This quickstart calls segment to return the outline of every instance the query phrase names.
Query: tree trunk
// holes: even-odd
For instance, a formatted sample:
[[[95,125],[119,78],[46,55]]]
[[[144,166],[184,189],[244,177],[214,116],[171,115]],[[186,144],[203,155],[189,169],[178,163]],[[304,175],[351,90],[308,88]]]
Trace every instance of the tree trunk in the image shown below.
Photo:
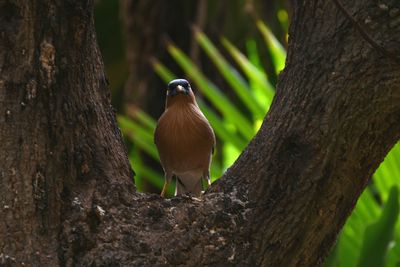
[[[136,193],[132,184],[132,175],[109,100],[109,95],[93,28],[92,1],[32,1],[28,4],[24,1],[7,1],[0,3],[0,105],[3,109],[0,124],[0,142],[2,146],[0,157],[0,266],[109,266],[317,266],[321,264],[360,194],[374,171],[392,146],[400,137],[400,66],[395,59],[390,59],[368,43],[353,22],[330,1],[296,1],[286,68],[281,76],[275,99],[261,129],[237,161],[215,185],[200,199],[185,197],[162,199],[157,195]],[[378,6],[358,0],[344,5],[350,14],[355,14],[356,21],[371,20],[363,29],[387,51],[399,55],[400,26],[395,8],[396,0],[388,0]]]
[[[79,239],[79,232],[89,227],[95,227],[95,212],[99,210],[95,205],[95,197],[108,192],[132,191],[132,175],[110,101],[106,80],[95,36],[91,1],[1,1],[0,6],[0,108],[0,142],[1,146],[0,163],[0,266],[48,266],[69,265],[83,253],[92,245],[88,240]]]
[[[363,23],[368,17],[371,21],[361,28],[378,44],[382,44],[386,52],[382,53],[371,45],[352,21],[331,1],[296,1],[294,19],[291,26],[288,54],[285,71],[281,74],[276,96],[269,112],[259,132],[231,169],[226,172],[220,183],[221,191],[230,192],[243,187],[253,207],[247,221],[251,247],[250,258],[251,266],[319,266],[334,243],[338,233],[373,173],[400,136],[400,58],[387,58],[387,53],[400,54],[399,7],[395,0],[388,0],[378,5],[357,1],[347,2],[345,6],[348,13],[356,15],[355,20]]]

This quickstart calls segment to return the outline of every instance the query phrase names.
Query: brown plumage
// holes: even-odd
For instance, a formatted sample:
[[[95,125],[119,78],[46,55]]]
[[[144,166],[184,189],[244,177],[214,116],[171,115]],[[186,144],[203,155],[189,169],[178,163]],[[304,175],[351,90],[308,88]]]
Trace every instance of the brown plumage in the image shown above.
[[[215,135],[208,121],[199,108],[197,104],[189,83],[183,79],[178,79],[170,82],[168,85],[165,111],[159,119],[156,128],[154,138],[165,174],[165,181],[161,196],[164,196],[167,188],[171,181],[174,175],[176,178],[176,194],[190,193],[196,196],[200,196],[202,189],[202,178],[210,184],[210,176],[209,171],[213,149],[215,144]]]

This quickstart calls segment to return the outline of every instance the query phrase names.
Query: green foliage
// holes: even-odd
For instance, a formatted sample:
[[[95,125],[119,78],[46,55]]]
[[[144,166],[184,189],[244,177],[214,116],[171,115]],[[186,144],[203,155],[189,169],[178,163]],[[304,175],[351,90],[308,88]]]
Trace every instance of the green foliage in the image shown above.
[[[171,56],[175,60],[192,82],[195,89],[199,91],[205,99],[198,97],[197,101],[201,109],[210,122],[218,139],[219,149],[214,157],[211,169],[211,175],[214,179],[221,176],[224,170],[232,164],[257,131],[272,101],[274,94],[274,88],[268,80],[266,73],[260,66],[257,48],[253,42],[250,50],[251,60],[225,38],[220,39],[223,47],[240,69],[236,69],[216,46],[205,34],[197,30],[195,34],[196,40],[215,67],[230,87],[239,103],[234,104],[232,100],[210,80],[206,76],[190,59],[185,53],[172,43],[167,44],[167,49]],[[133,114],[129,114],[134,118],[118,115],[118,122],[126,138],[136,145],[134,150],[141,150],[159,162],[158,154],[152,138],[156,121],[141,111],[137,109]],[[130,154],[130,158],[134,165],[137,174],[135,180],[140,191],[141,187],[141,177],[147,177],[152,184],[158,187],[162,187],[163,181],[163,175],[150,169],[139,159],[137,151]],[[166,84],[177,76],[159,61],[153,60],[154,70]],[[269,41],[277,45],[278,41],[271,35]],[[242,106],[246,110],[241,110],[237,106]]]
[[[329,266],[342,267],[379,266],[392,267],[399,266],[400,262],[400,233],[399,206],[398,191],[400,184],[400,177],[398,174],[400,170],[400,144],[397,144],[387,156],[373,176],[372,184],[362,193],[352,214],[347,221],[338,240],[335,250],[325,265],[325,267]]]
[[[262,34],[265,41],[270,49],[270,54],[272,58],[275,69],[276,74],[280,74],[278,73],[285,67],[286,52],[284,48],[281,44],[275,37],[270,30],[262,21],[258,21],[257,26]]]
[[[260,102],[265,103],[267,110],[272,102],[272,100],[275,92],[274,88],[268,80],[266,72],[260,69],[255,65],[243,54],[231,43],[226,39],[222,37],[222,44],[230,54],[234,60],[245,74],[249,80],[250,85]]]
[[[225,51],[221,52],[213,42],[202,32],[196,31],[196,39],[202,49],[229,86],[228,90],[232,91],[236,103],[215,85],[190,59],[187,55],[172,43],[167,45],[167,50],[204,98],[198,97],[198,104],[214,128],[220,148],[214,156],[211,173],[213,179],[219,177],[235,160],[260,127],[263,118],[268,110],[274,95],[274,87],[270,82],[266,71],[261,68],[258,52],[254,42],[250,40],[247,45],[248,55],[243,53],[225,38],[221,38],[221,44]],[[400,266],[400,230],[398,190],[400,186],[400,144],[397,144],[389,154],[374,175],[373,181],[363,193],[357,203],[356,207],[346,223],[331,254],[326,261],[325,266],[346,267],[369,266],[378,266],[393,267]],[[161,188],[163,183],[163,174],[148,168],[140,159],[138,149],[145,152],[155,160],[159,160],[153,140],[153,134],[156,121],[138,109],[131,118],[124,116],[118,116],[118,121],[126,138],[135,144],[135,149],[130,152],[130,159],[134,164],[137,175],[135,179],[140,191],[141,188],[141,177],[147,177],[151,183]],[[265,24],[258,20],[257,26],[264,39],[272,60],[275,72],[279,73],[284,66],[285,51]],[[160,62],[154,60],[153,65],[155,72],[167,83],[177,76]],[[236,65],[231,64],[223,54],[227,54]],[[172,186],[169,192],[173,192]]]
[[[385,258],[389,244],[392,239],[393,234],[395,225],[398,217],[399,208],[398,189],[396,186],[393,186],[390,193],[387,203],[383,209],[382,214],[377,221],[367,226],[364,234],[364,238],[362,245],[360,256],[358,263],[358,267],[365,267],[384,266]]]
[[[173,45],[169,45],[168,50],[172,56],[177,62],[181,67],[189,78],[197,85],[197,87],[202,93],[214,106],[224,117],[225,120],[233,124],[237,130],[241,133],[244,138],[249,139],[254,135],[254,130],[248,118],[242,113],[238,109],[222,92],[219,88],[205,77],[205,76],[194,64],[180,49]]]

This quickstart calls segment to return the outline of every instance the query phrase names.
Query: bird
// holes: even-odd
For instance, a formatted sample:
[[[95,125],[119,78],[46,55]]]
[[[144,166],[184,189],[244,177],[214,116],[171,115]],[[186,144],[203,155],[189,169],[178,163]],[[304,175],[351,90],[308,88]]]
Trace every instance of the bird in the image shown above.
[[[211,185],[210,174],[210,168],[212,156],[216,142],[214,131],[209,122],[198,106],[191,86],[187,80],[183,79],[176,79],[169,82],[166,92],[166,97],[165,110],[158,120],[154,134],[154,141],[157,148],[165,176],[164,184],[160,197],[164,197],[167,189],[173,178],[176,177],[175,195],[190,194],[197,197],[200,196],[203,188],[202,179],[206,181],[209,187]]]

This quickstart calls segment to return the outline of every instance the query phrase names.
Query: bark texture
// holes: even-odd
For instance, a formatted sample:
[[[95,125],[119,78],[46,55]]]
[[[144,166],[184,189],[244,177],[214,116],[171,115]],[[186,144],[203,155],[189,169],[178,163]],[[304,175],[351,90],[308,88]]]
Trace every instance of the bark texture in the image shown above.
[[[364,40],[350,20],[339,11],[331,1],[295,1],[287,65],[280,79],[277,95],[261,129],[233,166],[199,199],[187,197],[162,199],[157,195],[135,193],[131,172],[109,100],[109,95],[93,28],[92,1],[31,0],[28,4],[24,1],[4,1],[0,3],[0,141],[2,148],[0,159],[0,266],[34,265],[38,266],[317,266],[321,264],[360,194],[374,171],[392,146],[400,137],[400,65],[378,52]],[[345,3],[345,7],[374,39],[391,52],[398,54],[400,38],[399,5],[396,0],[386,0],[377,6],[374,1],[358,0]]]
[[[85,253],[81,248],[89,245],[75,237],[74,231],[79,231],[79,224],[74,223],[74,218],[80,216],[90,223],[90,215],[84,213],[96,208],[93,199],[95,195],[115,187],[120,187],[119,193],[133,189],[129,165],[111,105],[101,58],[97,46],[93,24],[92,1],[0,1],[0,109],[0,142],[1,146],[0,161],[0,265],[5,266],[56,266],[71,265],[80,253]]]
[[[400,139],[400,64],[373,48],[361,35],[354,25],[335,5],[333,1],[296,1],[294,21],[291,26],[288,58],[285,70],[281,75],[276,97],[260,131],[235,164],[221,179],[221,189],[230,191],[237,187],[247,187],[250,201],[254,205],[248,222],[252,239],[251,264],[265,266],[316,266],[320,265],[371,176],[395,142]],[[369,35],[387,50],[396,54],[400,53],[399,2],[387,1],[378,5],[371,1],[347,1],[344,6]],[[235,185],[227,187],[225,181],[235,178]]]

